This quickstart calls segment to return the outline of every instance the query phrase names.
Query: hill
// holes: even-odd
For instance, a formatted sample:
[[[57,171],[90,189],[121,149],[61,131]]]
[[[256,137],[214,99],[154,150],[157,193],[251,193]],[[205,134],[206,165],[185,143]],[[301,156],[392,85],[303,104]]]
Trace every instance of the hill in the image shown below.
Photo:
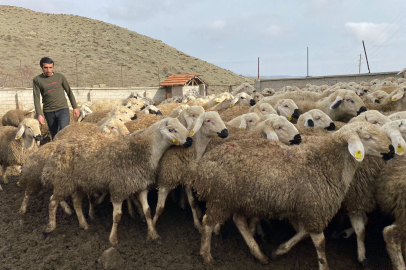
[[[226,85],[237,85],[246,81],[253,84],[254,79],[242,76],[181,52],[159,40],[154,39],[115,25],[96,20],[74,15],[52,14],[37,12],[27,9],[11,6],[0,5],[0,87],[31,87],[33,77],[41,73],[39,66],[39,59],[47,55],[55,61],[55,71],[63,73],[67,78],[71,85],[82,87],[97,84],[105,84],[109,87],[156,86],[169,75],[190,73],[197,74],[214,89],[214,85],[224,85],[221,90],[227,90]]]

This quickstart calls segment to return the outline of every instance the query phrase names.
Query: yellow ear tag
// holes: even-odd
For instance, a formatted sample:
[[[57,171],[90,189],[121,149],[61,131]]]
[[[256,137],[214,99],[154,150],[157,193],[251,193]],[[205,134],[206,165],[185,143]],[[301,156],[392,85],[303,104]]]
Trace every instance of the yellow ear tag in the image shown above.
[[[404,153],[405,151],[405,150],[403,146],[399,144],[397,148],[398,153]]]
[[[219,98],[215,99],[215,101],[219,103],[220,101],[221,103],[221,99]]]
[[[362,152],[359,150],[358,149],[355,153],[354,157],[358,159],[362,159]]]
[[[235,104],[230,104],[230,107],[233,107],[234,105]]]
[[[290,121],[293,119],[291,118],[293,117],[289,116],[286,118]]]
[[[398,100],[397,99],[396,97],[392,97],[392,100],[393,102]]]
[[[14,138],[17,140],[21,139],[21,137],[22,136],[18,135]]]
[[[173,140],[173,142],[175,145],[179,145],[179,141],[177,140]]]
[[[242,131],[243,130],[247,129],[245,127],[241,127]]]
[[[192,130],[189,135],[189,136],[193,136],[194,132],[194,130]]]

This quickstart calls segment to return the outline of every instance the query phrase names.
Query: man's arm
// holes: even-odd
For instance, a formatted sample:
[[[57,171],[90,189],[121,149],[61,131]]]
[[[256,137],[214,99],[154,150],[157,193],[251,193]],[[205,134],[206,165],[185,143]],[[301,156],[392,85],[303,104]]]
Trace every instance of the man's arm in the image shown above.
[[[62,75],[62,85],[65,91],[66,92],[71,104],[73,109],[76,109],[77,107],[76,101],[72,91],[67,80],[66,80],[65,76]]]
[[[34,78],[33,83],[33,91],[34,105],[36,113],[38,117],[39,122],[43,125],[45,124],[40,103],[40,97],[41,95],[40,88],[38,83]]]

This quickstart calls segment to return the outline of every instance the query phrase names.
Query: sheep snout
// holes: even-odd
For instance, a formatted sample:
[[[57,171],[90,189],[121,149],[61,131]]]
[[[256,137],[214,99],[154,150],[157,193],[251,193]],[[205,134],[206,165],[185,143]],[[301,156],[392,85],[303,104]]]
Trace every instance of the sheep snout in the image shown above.
[[[381,153],[383,160],[387,161],[393,158],[394,158],[395,154],[395,150],[392,144],[391,146],[390,144],[389,148],[390,152],[388,153]]]
[[[309,119],[307,122],[307,126],[312,127],[314,127],[314,123],[312,119]]]
[[[293,114],[292,115],[293,118],[298,119],[300,115],[300,110],[299,109],[295,109]]]
[[[162,116],[163,115],[161,111],[159,109],[156,113],[156,115],[161,115]]]
[[[377,99],[373,102],[380,104],[380,100]]]
[[[359,115],[363,112],[367,111],[367,108],[364,106],[363,105],[357,113],[357,115]]]
[[[255,100],[253,99],[250,100],[250,105],[253,106],[256,104]]]
[[[133,117],[131,117],[131,120],[136,120],[137,119],[137,115],[135,113]]]
[[[35,141],[40,141],[44,138],[40,135],[36,135],[38,136],[34,136]]]
[[[191,146],[193,142],[192,138],[191,137],[187,137],[186,141],[183,145],[185,148],[186,146],[186,148]]]
[[[222,131],[217,133],[219,137],[223,138],[227,138],[228,136],[228,130],[227,129],[223,129]]]
[[[330,131],[335,130],[336,127],[334,123],[332,121],[329,126],[325,128],[326,130]]]
[[[302,135],[298,134],[294,136],[294,139],[289,141],[291,145],[297,144],[298,146],[301,142],[301,136]]]

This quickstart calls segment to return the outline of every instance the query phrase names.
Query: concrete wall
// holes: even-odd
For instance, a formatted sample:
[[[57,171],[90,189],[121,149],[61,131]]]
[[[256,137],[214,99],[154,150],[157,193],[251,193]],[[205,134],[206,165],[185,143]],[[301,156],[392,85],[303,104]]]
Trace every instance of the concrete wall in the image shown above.
[[[156,87],[143,87],[121,88],[76,88],[72,88],[77,103],[83,103],[89,101],[94,101],[102,99],[125,99],[132,93],[138,93],[142,96],[150,98],[157,101],[161,101],[165,99],[165,89]],[[12,109],[23,109],[28,110],[34,108],[33,99],[33,92],[32,88],[5,88],[0,90],[0,116]]]
[[[290,85],[291,86],[303,87],[309,83],[315,85],[333,85],[339,82],[357,82],[362,81],[369,82],[374,79],[383,79],[389,77],[401,78],[401,76],[396,76],[398,72],[388,72],[376,73],[358,74],[344,75],[322,76],[312,77],[292,78],[270,79],[262,79],[259,81],[255,80],[255,88],[257,91],[261,91],[266,88],[273,88],[277,90],[281,89],[282,87]]]

